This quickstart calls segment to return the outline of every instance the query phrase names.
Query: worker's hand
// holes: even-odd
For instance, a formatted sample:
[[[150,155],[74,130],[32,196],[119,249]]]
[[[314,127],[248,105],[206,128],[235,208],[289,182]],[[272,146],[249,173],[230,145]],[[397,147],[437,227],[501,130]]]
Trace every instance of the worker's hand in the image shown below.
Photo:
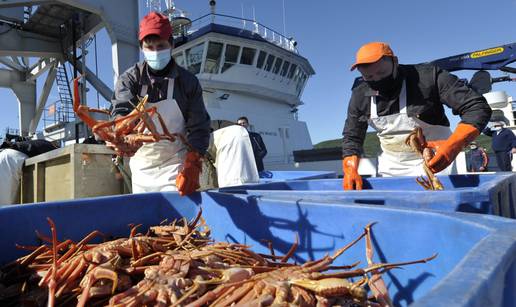
[[[516,148],[512,148],[512,154],[516,154]]]
[[[363,184],[361,176],[358,173],[359,158],[355,155],[349,156],[344,158],[342,163],[343,167],[344,176],[343,181],[343,186],[344,190],[362,190],[362,186]]]
[[[445,141],[431,141],[427,142],[427,147],[435,149],[435,156],[427,163],[429,168],[433,173],[437,173],[443,170],[453,162],[462,149],[475,139],[481,132],[473,126],[468,124],[459,123],[453,134]]]
[[[485,169],[482,165],[480,168],[479,166],[479,171],[483,172],[484,170],[485,172]]]
[[[183,166],[183,170],[179,173],[176,179],[176,186],[181,196],[189,195],[194,192],[200,187],[199,180],[199,176],[201,172],[202,168],[201,156],[199,153],[192,151],[188,151],[186,155],[185,161]]]
[[[106,141],[106,146],[111,149],[115,151],[117,155],[122,156],[133,157],[136,152],[142,145],[142,143],[137,143],[115,142],[110,142]]]

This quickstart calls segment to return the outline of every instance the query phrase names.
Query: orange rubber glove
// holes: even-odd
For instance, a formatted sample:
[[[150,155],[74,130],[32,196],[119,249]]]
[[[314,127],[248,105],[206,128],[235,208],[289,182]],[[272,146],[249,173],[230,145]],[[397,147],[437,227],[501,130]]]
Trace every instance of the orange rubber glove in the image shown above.
[[[343,167],[344,176],[343,181],[343,186],[344,190],[362,190],[362,186],[363,184],[361,176],[358,173],[359,157],[355,155],[351,156],[348,156],[344,158],[342,163]]]
[[[480,133],[480,131],[470,124],[459,123],[452,135],[447,140],[437,141],[429,141],[426,146],[436,150],[435,155],[428,163],[428,167],[433,173],[437,173],[443,170],[453,162],[462,149],[475,139]]]
[[[199,153],[192,151],[188,151],[186,155],[185,161],[183,166],[183,170],[179,173],[176,179],[176,186],[181,196],[189,195],[194,192],[200,187],[199,180],[199,176],[202,169],[201,156]]]

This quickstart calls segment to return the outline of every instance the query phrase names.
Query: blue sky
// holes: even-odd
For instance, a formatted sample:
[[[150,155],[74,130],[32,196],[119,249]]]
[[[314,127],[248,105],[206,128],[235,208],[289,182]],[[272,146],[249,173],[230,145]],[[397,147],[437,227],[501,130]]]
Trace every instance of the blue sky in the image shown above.
[[[352,1],[344,0],[309,1],[304,0],[285,0],[286,36],[292,36],[297,40],[300,53],[310,61],[317,74],[308,81],[302,99],[305,105],[300,108],[299,119],[307,122],[313,144],[321,141],[340,137],[350,96],[350,87],[358,72],[350,72],[349,67],[353,62],[356,50],[363,44],[372,41],[384,41],[390,43],[401,63],[418,63],[458,54],[515,42],[516,32],[512,23],[516,9],[516,0],[483,1],[447,0],[420,1],[408,0],[391,1],[369,0]],[[252,18],[254,6],[257,21],[283,33],[283,19],[282,0],[217,0],[218,13],[241,16],[243,7],[245,18]],[[0,114],[0,134],[7,126],[17,128],[18,104],[10,90],[0,88],[3,110]],[[104,30],[98,35],[99,75],[112,88],[111,55],[110,43]],[[209,12],[208,0],[176,0],[176,6],[187,11],[192,19]],[[494,90],[506,90],[510,95],[516,95],[516,83],[495,83]],[[142,16],[148,12],[145,0],[140,0],[140,12]],[[89,94],[89,105],[96,105],[96,95],[93,89]],[[94,68],[93,49],[87,57],[88,67]],[[448,112],[451,122],[454,127],[459,119]],[[472,76],[467,72],[456,72],[461,77]],[[48,101],[58,99],[55,90]],[[494,77],[501,76],[502,72],[493,72]],[[107,104],[101,97],[100,105]],[[39,78],[39,84],[43,83],[45,79]]]

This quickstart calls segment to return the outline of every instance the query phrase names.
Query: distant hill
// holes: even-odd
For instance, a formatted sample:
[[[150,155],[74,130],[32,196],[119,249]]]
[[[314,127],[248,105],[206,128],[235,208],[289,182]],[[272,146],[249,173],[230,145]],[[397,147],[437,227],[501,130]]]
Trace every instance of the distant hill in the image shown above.
[[[376,137],[376,132],[367,132],[364,144],[365,157],[373,157],[378,155],[381,150],[379,140],[377,136]],[[315,149],[341,147],[341,139],[332,139],[334,140],[329,140],[321,142],[313,146]],[[487,153],[492,153],[491,144],[491,138],[482,134],[476,140],[479,145],[484,148],[489,152]]]

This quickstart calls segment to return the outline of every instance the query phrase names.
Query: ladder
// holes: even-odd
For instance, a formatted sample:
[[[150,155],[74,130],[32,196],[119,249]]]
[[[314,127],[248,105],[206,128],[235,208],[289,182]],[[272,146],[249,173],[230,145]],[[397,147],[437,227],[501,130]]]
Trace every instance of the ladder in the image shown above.
[[[56,110],[58,114],[59,118],[58,120],[62,122],[70,122],[75,120],[75,115],[73,111],[73,101],[69,81],[67,72],[66,68],[63,63],[59,63],[57,68],[56,79],[56,84],[58,89],[58,93],[60,98],[60,106]]]

